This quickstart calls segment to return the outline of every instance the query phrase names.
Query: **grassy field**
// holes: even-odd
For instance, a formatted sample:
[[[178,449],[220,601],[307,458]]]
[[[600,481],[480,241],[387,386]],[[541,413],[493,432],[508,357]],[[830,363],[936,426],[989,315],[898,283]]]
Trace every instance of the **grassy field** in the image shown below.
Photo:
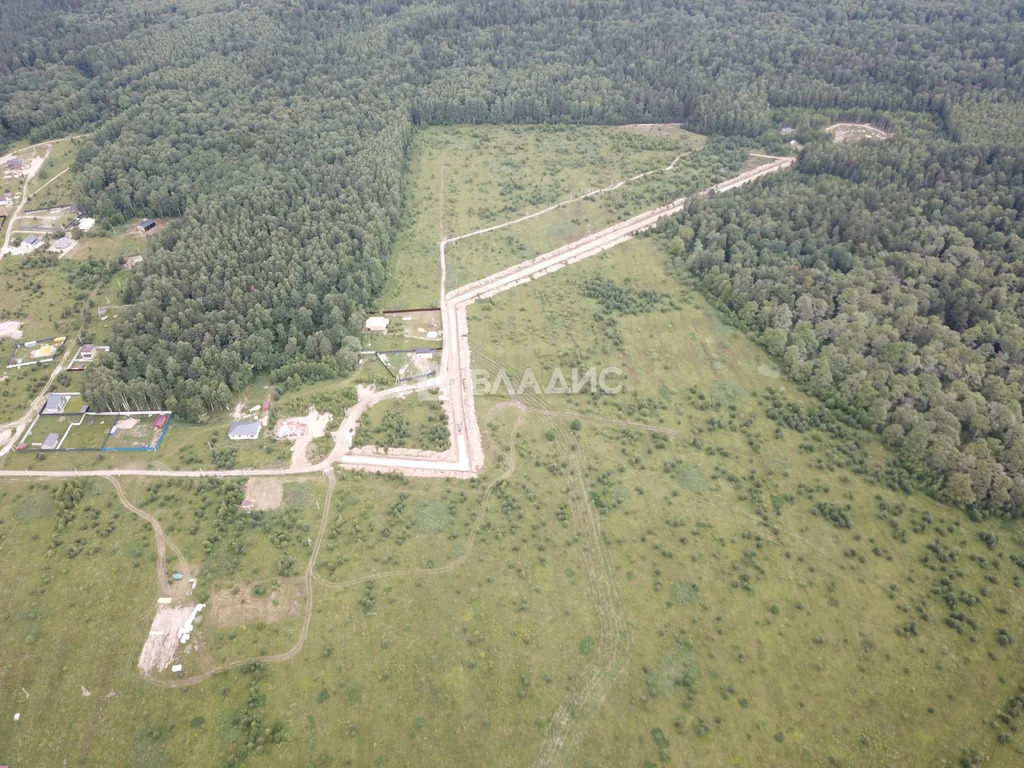
[[[71,168],[77,154],[88,140],[86,138],[71,140],[65,140],[54,143],[49,155],[38,174],[29,182],[27,209],[47,208],[55,206],[69,205],[76,202],[74,188],[75,180]]]
[[[450,237],[519,217],[580,194],[618,182],[635,174],[668,166],[676,156],[703,147],[704,138],[672,127],[658,129],[634,127],[614,128],[550,126],[457,126],[430,128],[418,132],[413,150],[406,222],[393,249],[391,288],[380,304],[386,308],[408,308],[436,306],[439,299],[438,245],[442,231]],[[441,175],[444,168],[444,208],[442,224]]]
[[[450,290],[545,253],[642,212],[692,194],[738,172],[744,160],[742,155],[726,158],[707,151],[686,155],[671,171],[663,171],[630,183],[616,190],[570,204],[537,218],[450,244],[446,247],[447,281]]]
[[[325,476],[286,480],[269,508],[245,511],[245,481],[121,479],[129,500],[156,518],[199,579],[194,597],[210,603],[185,662],[188,673],[294,648],[311,604],[308,637],[288,660],[233,668],[191,687],[169,691],[143,681],[134,667],[152,620],[156,593],[154,534],[97,478],[73,493],[65,483],[0,481],[0,756],[11,767],[55,764],[69,754],[82,765],[206,766],[466,765],[517,766],[538,763],[586,766],[857,766],[1020,765],[1021,746],[1007,702],[1018,690],[1024,658],[1024,535],[1010,522],[977,522],[922,495],[890,488],[889,456],[872,436],[837,424],[794,388],[751,342],[666,271],[662,242],[649,236],[469,308],[473,368],[519,384],[528,368],[543,391],[478,388],[476,404],[488,460],[482,477],[471,482],[337,471],[329,506]],[[142,465],[283,460],[262,444],[227,445],[225,413],[202,425],[172,424],[160,453],[141,459]],[[273,397],[274,417],[347,404],[361,371],[345,382],[321,382]],[[452,220],[473,226],[483,206],[502,213],[500,184],[461,178]],[[398,251],[395,296],[419,306],[415,282],[428,276]],[[411,190],[436,190],[436,156],[417,143]],[[431,227],[415,215],[399,243],[437,238],[436,206]],[[465,156],[477,130],[525,142],[515,129],[451,129]],[[302,580],[320,524],[326,526],[310,595]],[[607,386],[565,393],[573,376]],[[263,398],[262,381],[241,398],[253,404]],[[389,406],[411,421],[412,399]],[[7,459],[49,466],[62,457]],[[422,140],[441,144],[442,129],[429,129]],[[512,189],[508,206],[533,204]],[[378,405],[361,428],[375,429]],[[185,566],[170,552],[167,569]]]
[[[360,420],[354,439],[354,446],[375,446],[383,448],[406,448],[435,451],[446,451],[450,446],[446,414],[436,399],[435,391],[427,391],[400,398],[388,399],[370,408]]]
[[[624,387],[618,394],[547,394],[523,398],[539,422],[524,428],[541,454],[521,464],[546,466],[554,482],[565,482],[567,452],[578,452],[591,509],[600,523],[631,635],[630,656],[585,730],[579,764],[666,762],[720,766],[739,753],[746,762],[780,765],[934,765],[958,759],[962,745],[978,746],[999,764],[1014,764],[1013,747],[997,744],[998,730],[987,725],[1017,688],[1022,651],[1000,633],[1022,626],[1022,569],[1010,560],[1024,542],[1018,527],[1006,522],[973,523],[960,511],[939,506],[921,494],[905,495],[877,482],[887,457],[872,437],[834,425],[815,429],[810,408],[758,350],[695,296],[671,284],[657,240],[640,240],[471,309],[474,366],[533,372],[542,384],[555,366],[622,370],[607,381]]]

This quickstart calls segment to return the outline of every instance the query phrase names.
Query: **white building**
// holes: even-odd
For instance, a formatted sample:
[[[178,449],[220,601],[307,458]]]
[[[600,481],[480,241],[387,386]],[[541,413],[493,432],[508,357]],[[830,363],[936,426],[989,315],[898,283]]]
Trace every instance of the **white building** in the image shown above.
[[[389,319],[381,316],[368,317],[364,324],[364,330],[367,332],[382,333],[386,333],[389,323]]]

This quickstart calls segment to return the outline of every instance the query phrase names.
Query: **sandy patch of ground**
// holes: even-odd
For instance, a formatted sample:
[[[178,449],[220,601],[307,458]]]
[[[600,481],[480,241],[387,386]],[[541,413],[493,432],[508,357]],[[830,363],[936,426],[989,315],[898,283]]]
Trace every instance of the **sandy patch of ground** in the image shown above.
[[[22,338],[22,323],[17,321],[0,321],[0,339],[14,339],[14,340]]]
[[[253,501],[255,510],[270,510],[279,508],[283,498],[283,483],[281,479],[272,477],[250,477],[247,483],[245,497]]]
[[[137,426],[140,420],[130,417],[117,421],[115,425],[118,430],[130,430]]]
[[[303,601],[302,582],[300,578],[282,580],[281,586],[272,588],[264,596],[257,596],[252,593],[252,587],[237,587],[215,591],[210,599],[209,620],[214,626],[235,626],[259,621],[272,622],[294,618],[300,615]]]
[[[890,138],[894,135],[869,124],[843,123],[838,123],[828,127],[826,131],[833,134],[836,143],[852,142],[863,139],[882,140]]]
[[[305,417],[293,417],[289,420],[305,423],[306,427],[305,434],[293,439],[291,468],[295,469],[309,467],[310,463],[307,457],[307,449],[313,440],[323,436],[332,417],[331,413],[319,413],[315,409],[311,409]]]
[[[138,667],[144,676],[156,671],[163,671],[171,665],[176,651],[182,645],[178,637],[178,629],[186,623],[195,608],[195,604],[184,604],[176,606],[159,605],[138,662]]]

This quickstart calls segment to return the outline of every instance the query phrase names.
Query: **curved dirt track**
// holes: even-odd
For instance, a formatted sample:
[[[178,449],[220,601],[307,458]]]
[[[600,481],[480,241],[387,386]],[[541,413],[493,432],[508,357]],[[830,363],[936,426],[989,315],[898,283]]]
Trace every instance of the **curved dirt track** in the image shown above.
[[[169,546],[179,563],[179,570],[183,573],[187,573],[189,569],[189,564],[178,547],[167,538],[158,520],[153,516],[133,504],[127,497],[120,483],[116,478],[108,476],[104,478],[113,486],[120,502],[127,509],[145,521],[152,527],[156,541],[157,553],[156,576],[160,592],[165,596],[170,596],[169,581],[167,577],[166,562],[166,553]]]
[[[304,575],[304,585],[306,592],[306,607],[299,635],[292,647],[283,653],[248,657],[227,662],[186,678],[169,679],[145,678],[152,684],[170,688],[184,688],[200,683],[219,673],[252,662],[276,663],[292,659],[302,650],[308,637],[313,608],[313,581],[328,588],[341,589],[371,580],[393,577],[438,575],[452,571],[459,567],[471,552],[490,495],[495,485],[513,474],[516,466],[515,455],[515,438],[526,409],[519,405],[519,413],[510,437],[507,469],[502,475],[494,479],[485,490],[473,527],[466,541],[465,550],[459,557],[443,566],[430,569],[410,569],[382,572],[338,583],[325,581],[316,572],[316,563],[330,517],[331,503],[336,481],[333,471],[327,473],[328,486],[319,528]],[[119,485],[111,479],[124,505],[151,523],[158,534],[158,579],[163,571],[163,554],[166,543],[163,533],[155,519],[130,504],[124,497]],[[506,403],[495,407],[518,405],[514,403]],[[171,543],[172,548],[181,557],[176,547]],[[162,582],[166,589],[166,578]]]
[[[313,545],[311,555],[304,574],[304,587],[306,591],[305,611],[299,635],[292,647],[286,651],[278,654],[259,655],[235,660],[218,665],[198,674],[183,678],[170,679],[144,678],[151,684],[168,688],[184,688],[200,683],[221,672],[253,662],[263,662],[270,663],[287,661],[295,657],[303,648],[308,637],[312,617],[313,603],[312,581],[316,562],[329,517],[330,504],[336,481],[333,471],[327,473],[328,487],[319,529]]]

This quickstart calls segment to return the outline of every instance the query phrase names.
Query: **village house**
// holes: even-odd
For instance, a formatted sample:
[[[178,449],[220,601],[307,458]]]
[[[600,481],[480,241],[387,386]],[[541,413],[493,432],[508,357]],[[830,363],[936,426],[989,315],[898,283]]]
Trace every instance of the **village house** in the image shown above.
[[[59,414],[63,413],[70,399],[70,395],[63,393],[52,393],[47,395],[46,401],[42,410],[42,415]]]
[[[157,225],[155,221],[151,219],[144,219],[138,226],[138,231],[143,234],[149,232],[154,229]]]
[[[228,438],[232,440],[254,440],[258,438],[263,425],[258,421],[238,421],[232,423],[228,431]]]

